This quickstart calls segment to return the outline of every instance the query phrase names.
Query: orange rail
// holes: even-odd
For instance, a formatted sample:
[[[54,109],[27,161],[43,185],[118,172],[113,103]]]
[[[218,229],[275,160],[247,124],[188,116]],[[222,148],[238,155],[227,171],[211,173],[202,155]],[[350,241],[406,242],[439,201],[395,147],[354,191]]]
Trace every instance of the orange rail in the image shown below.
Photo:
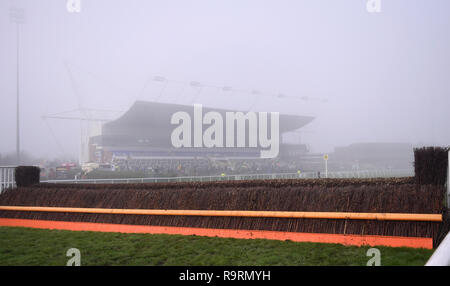
[[[0,210],[9,211],[51,212],[80,213],[111,214],[155,215],[178,216],[210,216],[233,217],[256,217],[260,218],[264,217],[271,218],[300,218],[333,219],[377,220],[404,221],[421,221],[442,222],[442,214],[421,214],[399,213],[362,213],[340,212],[301,212],[279,211],[243,211],[221,210],[175,210],[153,209],[119,209],[97,208],[80,208],[58,207],[44,207],[22,206],[0,206]]]
[[[29,219],[10,219],[0,218],[0,226],[37,228],[46,229],[52,229],[78,231],[113,232],[130,233],[165,234],[194,235],[212,237],[234,238],[241,239],[267,239],[284,241],[289,240],[297,242],[336,243],[346,245],[353,245],[360,246],[364,245],[377,246],[402,247],[421,248],[432,249],[433,245],[432,238],[420,237],[407,237],[389,236],[367,235],[332,234],[322,233],[302,233],[273,231],[251,230],[221,229],[178,227],[153,226],[141,225],[134,225],[76,222],[35,220]]]

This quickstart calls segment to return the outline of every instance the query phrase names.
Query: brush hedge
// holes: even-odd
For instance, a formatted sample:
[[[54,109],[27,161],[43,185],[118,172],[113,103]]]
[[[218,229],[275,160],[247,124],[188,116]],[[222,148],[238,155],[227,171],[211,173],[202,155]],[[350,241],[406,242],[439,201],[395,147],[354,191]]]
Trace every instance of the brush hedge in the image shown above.
[[[178,185],[165,183],[147,185],[138,189],[129,188],[117,189],[117,185],[109,185],[109,188],[95,188],[90,184],[88,189],[81,185],[68,185],[61,187],[39,185],[8,190],[0,195],[0,205],[105,208],[228,210],[306,211],[353,212],[431,213],[443,213],[442,200],[445,190],[443,186],[410,184],[376,185],[370,184],[339,186],[303,185],[287,180],[281,181],[277,180],[263,183],[254,181],[254,185],[249,181],[218,184],[212,183],[182,183],[183,188],[173,188]],[[437,240],[442,223],[434,222],[386,221],[356,220],[262,218],[173,216],[120,215],[98,214],[29,212],[0,211],[0,217],[51,220],[166,226],[283,231],[298,232],[401,236],[422,237],[431,237]]]
[[[415,179],[417,184],[425,184],[444,185],[447,179],[448,157],[449,148],[437,147],[425,147],[421,148],[415,148],[414,151],[415,163],[414,161],[415,175]]]
[[[25,187],[34,185],[39,183],[40,179],[40,168],[33,166],[19,166],[15,168],[15,177],[16,185],[19,187]]]

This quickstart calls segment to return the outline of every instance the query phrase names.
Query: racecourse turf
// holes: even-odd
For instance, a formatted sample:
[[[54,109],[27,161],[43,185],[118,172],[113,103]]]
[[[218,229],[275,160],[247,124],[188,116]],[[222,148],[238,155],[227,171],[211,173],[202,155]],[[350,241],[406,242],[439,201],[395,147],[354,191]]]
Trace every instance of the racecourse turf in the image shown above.
[[[157,234],[130,234],[53,230],[35,229],[16,227],[0,227],[0,265],[57,265],[64,266],[71,257],[65,256],[70,248],[77,248],[81,252],[81,266],[96,265],[147,265],[218,266],[222,265],[231,266],[302,266],[306,265],[319,266],[332,265],[365,266],[371,257],[365,255],[370,247],[345,246],[336,244],[306,243],[301,243],[289,241],[277,241],[258,239],[253,240],[226,238],[219,238]],[[381,266],[396,265],[424,265],[434,250],[404,248],[376,247],[381,251]]]

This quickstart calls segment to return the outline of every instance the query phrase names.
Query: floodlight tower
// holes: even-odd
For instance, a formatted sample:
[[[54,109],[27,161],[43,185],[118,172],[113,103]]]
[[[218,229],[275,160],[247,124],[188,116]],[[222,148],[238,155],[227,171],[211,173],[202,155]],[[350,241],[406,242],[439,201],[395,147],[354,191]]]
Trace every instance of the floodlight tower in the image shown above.
[[[20,117],[19,108],[20,104],[19,89],[20,84],[19,83],[19,25],[24,23],[25,19],[24,14],[24,10],[20,8],[12,7],[10,10],[10,20],[12,23],[16,23],[16,85],[16,90],[17,94],[16,101],[16,147],[17,165],[20,165],[21,161],[20,156]]]

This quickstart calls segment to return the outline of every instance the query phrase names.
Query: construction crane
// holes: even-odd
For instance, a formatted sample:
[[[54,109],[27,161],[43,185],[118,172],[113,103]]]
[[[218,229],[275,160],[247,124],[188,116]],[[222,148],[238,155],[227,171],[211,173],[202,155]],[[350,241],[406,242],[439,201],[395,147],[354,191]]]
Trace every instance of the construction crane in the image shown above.
[[[79,163],[82,164],[88,160],[88,148],[89,138],[93,135],[91,131],[95,128],[98,134],[102,123],[112,120],[112,116],[92,116],[101,112],[105,112],[109,114],[120,114],[124,111],[113,110],[91,109],[85,108],[76,82],[69,64],[65,61],[64,65],[69,78],[73,93],[77,101],[78,108],[73,110],[66,111],[50,114],[42,115],[41,117],[44,121],[58,146],[63,153],[64,151],[63,145],[59,142],[58,138],[48,122],[49,119],[56,120],[71,120],[80,122],[80,144]]]
[[[59,142],[58,138],[48,122],[48,120],[63,120],[80,121],[80,144],[79,163],[81,164],[87,161],[88,157],[88,150],[89,138],[96,133],[100,133],[101,124],[105,122],[110,121],[112,118],[103,117],[99,116],[91,116],[91,113],[101,111],[94,109],[87,109],[81,110],[77,109],[53,114],[42,115],[41,117],[46,124],[56,143],[61,151],[64,152],[63,145]],[[121,112],[123,111],[107,110],[100,110],[106,112]],[[81,113],[81,115],[73,115],[74,112]],[[83,125],[83,123],[87,123],[87,126]],[[93,127],[92,124],[97,124]],[[95,128],[94,132],[91,131]]]

